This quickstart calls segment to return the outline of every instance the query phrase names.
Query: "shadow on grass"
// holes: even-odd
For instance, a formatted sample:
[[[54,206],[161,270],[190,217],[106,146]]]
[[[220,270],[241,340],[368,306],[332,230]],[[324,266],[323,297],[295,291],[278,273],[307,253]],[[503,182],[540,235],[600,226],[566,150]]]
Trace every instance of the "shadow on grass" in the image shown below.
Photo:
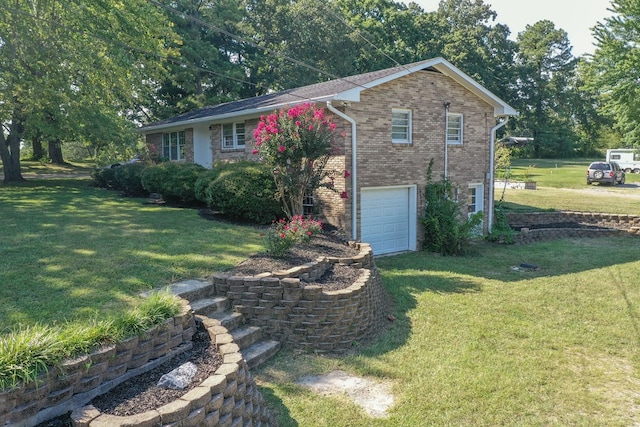
[[[273,425],[280,427],[298,427],[299,423],[294,419],[292,418],[289,410],[277,395],[272,388],[264,386],[259,386],[259,389],[266,401],[271,415],[270,419]]]
[[[89,181],[50,179],[29,181],[16,185],[0,187],[0,228],[3,232],[2,265],[0,269],[0,316],[3,320],[2,328],[10,329],[20,324],[59,322],[67,320],[99,318],[127,309],[138,297],[139,292],[168,285],[174,281],[204,277],[215,272],[231,268],[259,248],[259,232],[249,227],[206,221],[199,216],[196,210],[179,209],[149,205],[145,199],[119,197],[115,192],[91,187]]]

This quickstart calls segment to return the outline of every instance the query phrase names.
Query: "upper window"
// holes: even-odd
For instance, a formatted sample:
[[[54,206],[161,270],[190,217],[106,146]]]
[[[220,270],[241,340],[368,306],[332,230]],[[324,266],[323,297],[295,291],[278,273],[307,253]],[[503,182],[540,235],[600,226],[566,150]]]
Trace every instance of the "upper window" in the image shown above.
[[[463,114],[447,113],[447,144],[463,144]]]
[[[397,109],[392,109],[392,142],[396,143],[411,144],[411,128],[412,124],[411,115],[411,110]]]
[[[245,127],[244,123],[226,123],[222,125],[222,148],[224,149],[245,148]]]
[[[168,159],[172,161],[185,159],[185,131],[179,131],[177,132],[163,133],[162,146],[162,157]]]

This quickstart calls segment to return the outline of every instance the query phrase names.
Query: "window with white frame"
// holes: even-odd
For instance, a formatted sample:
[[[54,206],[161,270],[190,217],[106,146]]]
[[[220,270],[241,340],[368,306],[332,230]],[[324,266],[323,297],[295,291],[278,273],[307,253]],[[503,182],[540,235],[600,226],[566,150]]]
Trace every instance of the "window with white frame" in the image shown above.
[[[222,149],[230,149],[245,148],[245,126],[243,122],[237,123],[226,123],[222,125]]]
[[[392,109],[392,143],[405,144],[411,144],[412,123],[411,110],[401,109]]]
[[[447,144],[463,144],[463,115],[454,113],[447,113]]]
[[[176,132],[163,133],[162,142],[162,157],[168,159],[172,161],[183,160],[185,159],[185,131],[178,131]]]

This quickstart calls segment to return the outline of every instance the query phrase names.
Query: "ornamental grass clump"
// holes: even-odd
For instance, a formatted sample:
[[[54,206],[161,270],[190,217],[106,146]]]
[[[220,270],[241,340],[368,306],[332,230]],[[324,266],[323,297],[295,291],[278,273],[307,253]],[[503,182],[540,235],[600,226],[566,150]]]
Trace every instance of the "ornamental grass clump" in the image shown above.
[[[305,218],[301,215],[293,217],[290,221],[283,219],[273,222],[265,236],[267,252],[272,256],[277,257],[284,257],[297,243],[308,243],[314,235],[321,233],[322,229],[322,222],[309,218]]]

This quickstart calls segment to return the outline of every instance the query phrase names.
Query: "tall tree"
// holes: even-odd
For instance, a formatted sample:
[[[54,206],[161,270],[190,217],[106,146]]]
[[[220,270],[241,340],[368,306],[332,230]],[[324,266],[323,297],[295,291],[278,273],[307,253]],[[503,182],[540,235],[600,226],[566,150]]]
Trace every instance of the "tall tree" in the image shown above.
[[[240,33],[239,26],[243,18],[243,11],[237,0],[153,0],[152,3],[164,10],[181,42],[175,46],[176,56],[168,58],[166,65],[169,74],[160,83],[154,97],[150,102],[151,115],[154,120],[162,119],[201,107],[236,99],[242,94],[255,96],[255,89],[247,88],[245,68],[243,64],[245,56],[243,44],[231,35]]]
[[[596,49],[590,64],[592,72],[588,85],[601,93],[603,105],[600,112],[614,120],[615,127],[622,135],[624,145],[640,147],[640,75],[640,3],[636,0],[614,0],[611,4],[611,9],[613,16],[606,18],[593,29],[593,33],[596,39]]]
[[[524,31],[518,34],[518,64],[520,71],[519,92],[521,117],[518,121],[520,131],[525,134],[529,133],[534,138],[533,153],[534,157],[547,156],[566,156],[570,154],[575,135],[573,132],[571,94],[574,88],[571,84],[574,80],[574,74],[577,62],[571,52],[571,48],[566,31],[556,28],[551,21],[543,20],[531,25],[527,25]]]
[[[437,38],[441,55],[453,63],[496,94],[510,101],[514,97],[513,84],[515,77],[513,62],[516,51],[516,44],[509,39],[510,31],[507,26],[495,23],[498,14],[480,0],[441,0],[436,15],[440,33]]]
[[[128,116],[141,110],[140,102],[162,74],[162,58],[167,55],[167,42],[174,43],[175,35],[169,29],[165,16],[144,0],[96,0],[89,2],[52,0],[8,0],[0,10],[0,90],[0,122],[3,127],[0,137],[0,156],[4,166],[5,182],[23,181],[20,169],[20,146],[25,135],[36,135],[55,149],[66,140],[88,133],[86,127],[98,129],[104,126],[102,122],[88,122],[87,112],[99,112],[114,119],[123,129]]]
[[[258,83],[258,91],[265,92],[271,90],[281,90],[324,81],[337,76],[341,77],[353,74],[357,49],[338,13],[337,17],[329,4],[318,0],[244,0],[247,13],[244,33],[252,35],[252,39],[259,48],[254,48],[247,59],[253,77]]]

